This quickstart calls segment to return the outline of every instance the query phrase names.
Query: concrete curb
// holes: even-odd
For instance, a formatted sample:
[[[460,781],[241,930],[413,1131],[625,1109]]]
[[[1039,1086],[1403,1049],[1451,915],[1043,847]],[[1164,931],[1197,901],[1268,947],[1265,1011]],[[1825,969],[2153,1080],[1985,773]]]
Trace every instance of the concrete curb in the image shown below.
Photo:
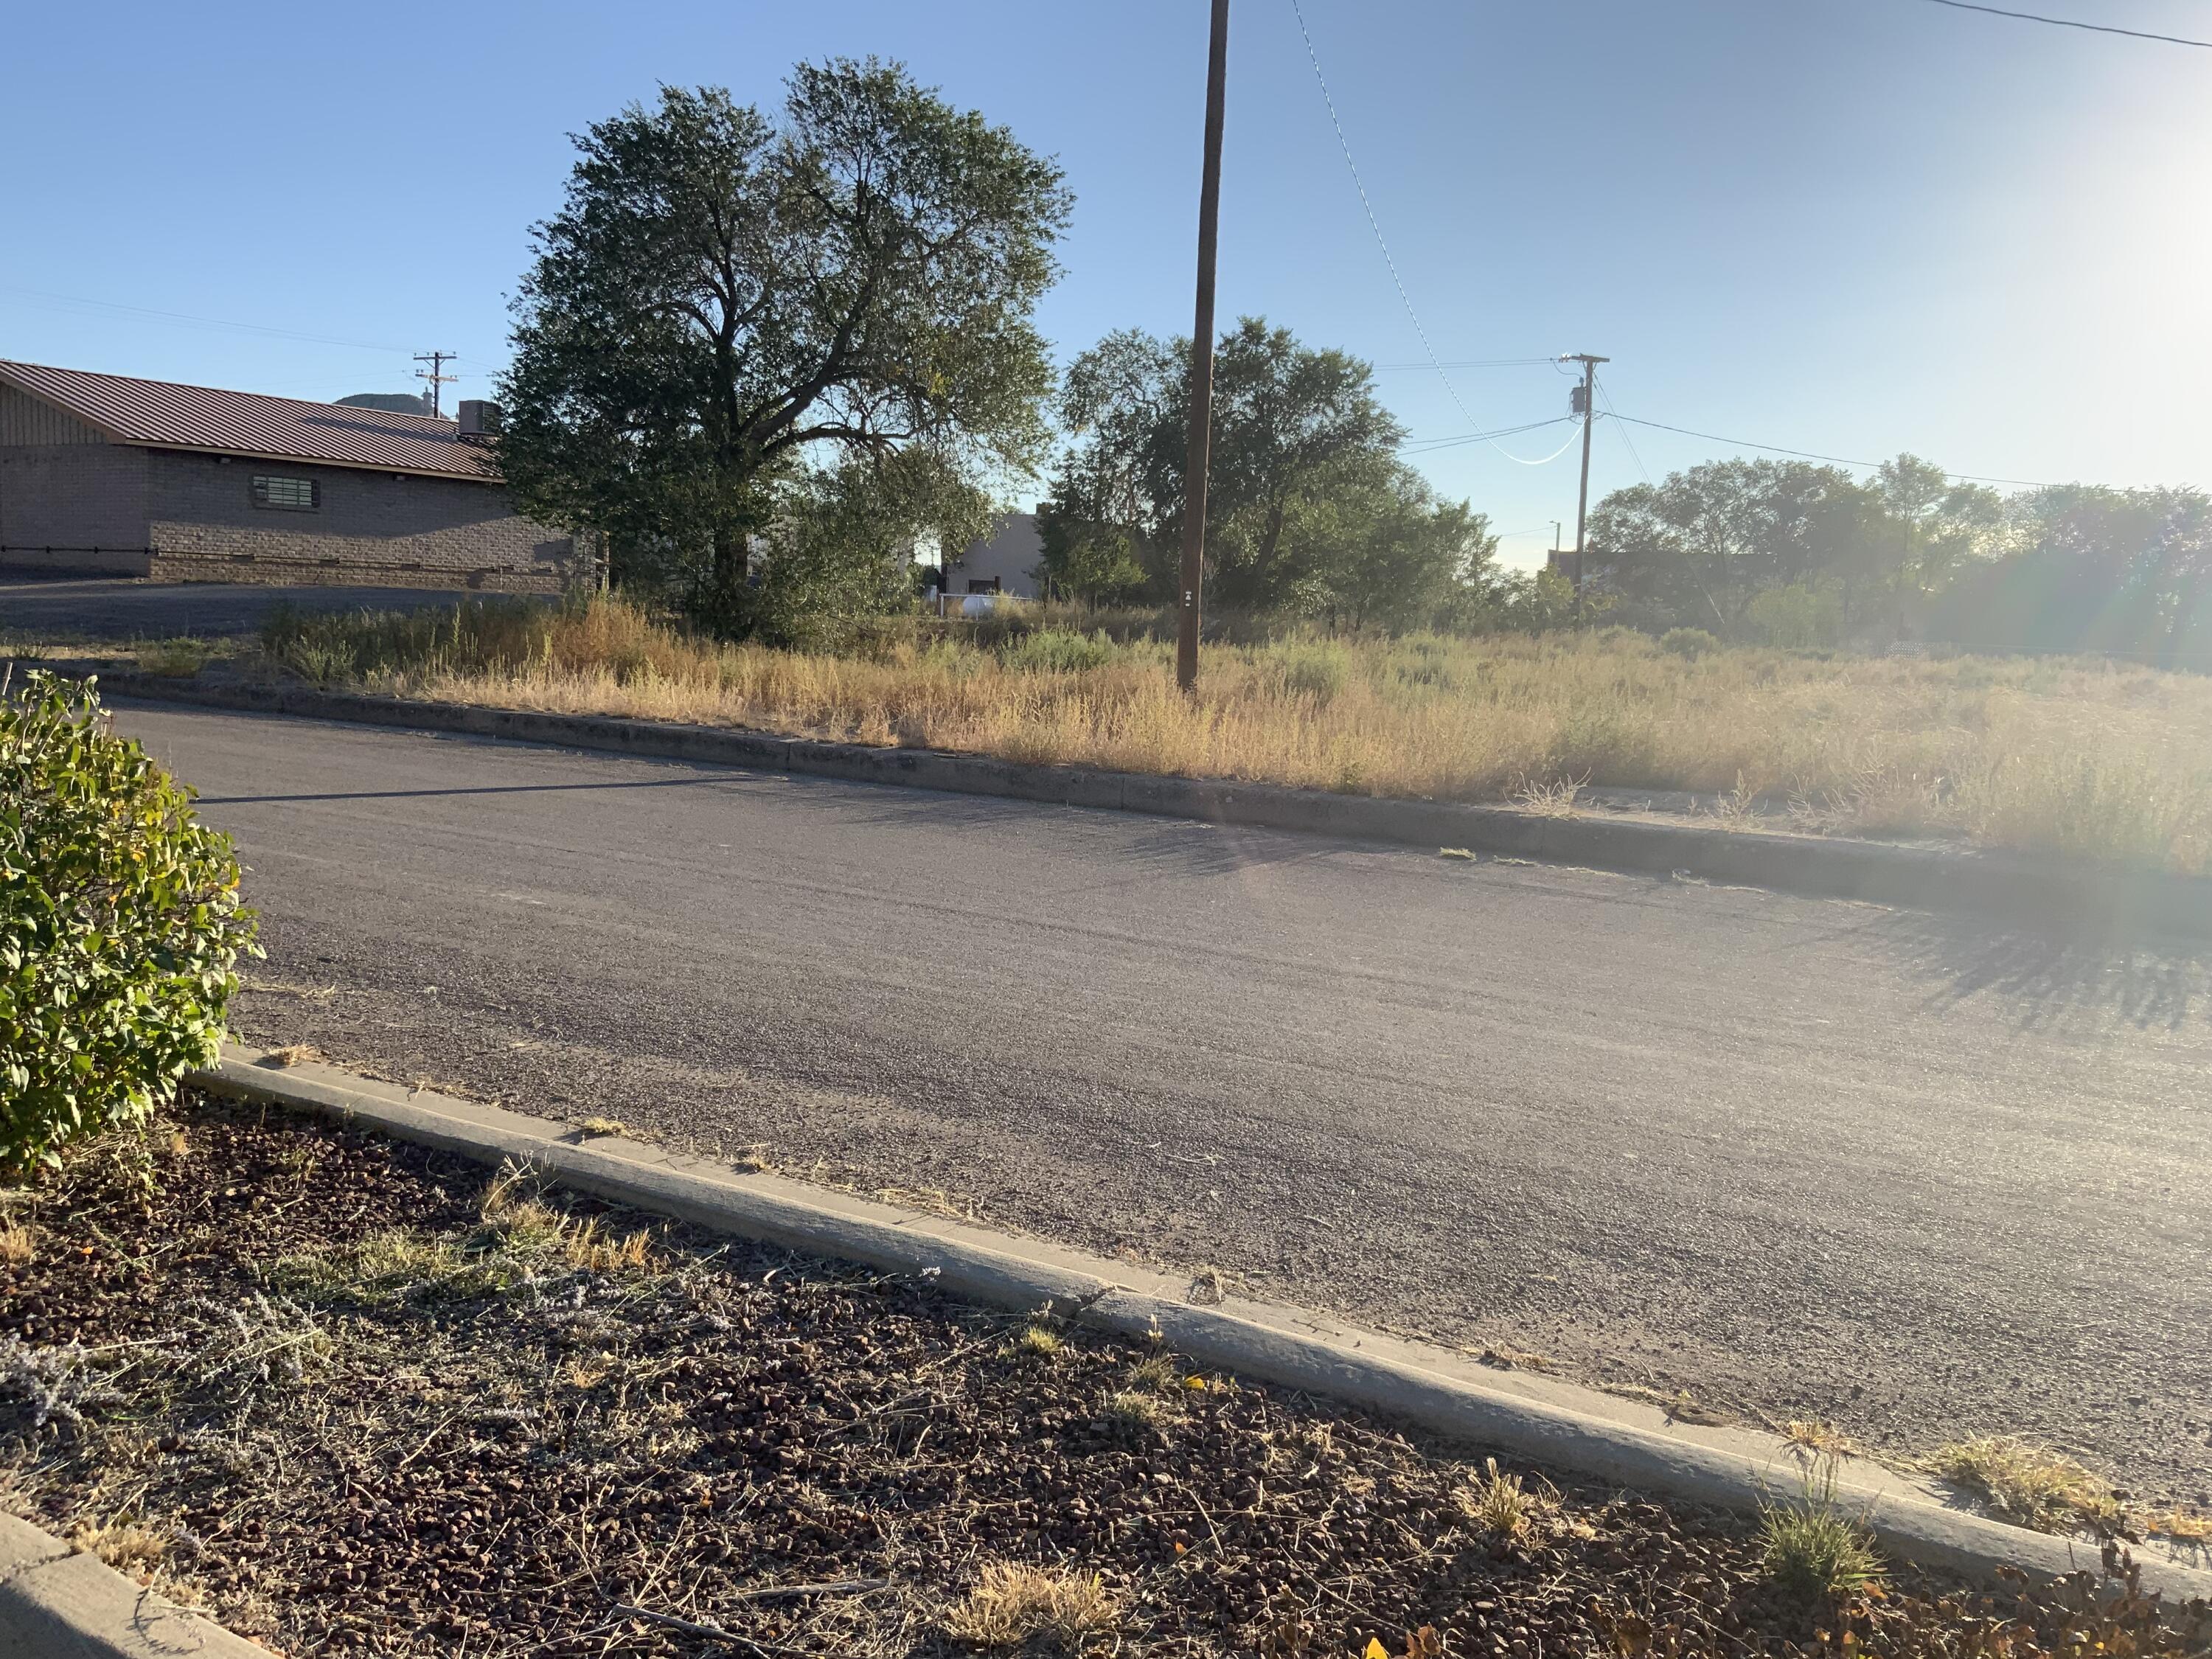
[[[1508,807],[1339,794],[1271,785],[1021,763],[938,751],[834,744],[726,728],[422,702],[279,686],[198,686],[154,675],[103,674],[100,683],[113,695],[233,709],[549,744],[634,755],[1402,843],[1430,848],[1454,847],[1546,861],[1737,884],[1911,908],[1990,913],[2010,922],[2101,935],[2166,934],[2212,938],[2212,879],[2122,872],[2001,855],[1587,816],[1553,817]]]
[[[367,1081],[319,1065],[273,1070],[250,1050],[235,1049],[191,1083],[228,1097],[321,1115],[492,1164],[515,1159],[568,1188],[715,1231],[895,1273],[927,1275],[959,1297],[1018,1312],[1052,1308],[1100,1329],[1137,1337],[1157,1332],[1176,1353],[1246,1378],[1325,1395],[1449,1438],[1495,1449],[1576,1475],[1746,1511],[1796,1493],[1800,1475],[1787,1446],[1772,1436],[1675,1424],[1656,1409],[1543,1376],[1482,1370],[1458,1354],[1348,1327],[1310,1312],[1232,1298],[1194,1306],[1188,1287],[1162,1274],[762,1173],[748,1173],[619,1137],[585,1137],[568,1125],[445,1096]],[[2003,1567],[2053,1575],[2099,1568],[2096,1546],[2027,1531],[1959,1510],[1887,1470],[1852,1464],[1838,1492],[1896,1556],[1985,1582]],[[2212,1573],[2142,1551],[2143,1583],[2176,1601],[2212,1597]]]
[[[210,1659],[270,1659],[270,1653],[198,1616],[161,1600],[102,1564],[94,1555],[74,1549],[33,1524],[0,1511],[0,1652],[14,1659],[185,1659],[189,1656],[209,1656]]]

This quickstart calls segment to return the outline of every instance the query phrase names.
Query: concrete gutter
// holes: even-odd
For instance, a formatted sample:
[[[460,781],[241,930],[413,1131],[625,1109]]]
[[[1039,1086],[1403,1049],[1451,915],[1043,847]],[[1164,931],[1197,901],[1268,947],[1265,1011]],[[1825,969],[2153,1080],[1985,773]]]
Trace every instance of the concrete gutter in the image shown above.
[[[1354,1328],[1320,1314],[1231,1297],[1195,1303],[1192,1284],[1121,1263],[760,1172],[750,1173],[621,1137],[586,1136],[571,1126],[435,1093],[369,1081],[319,1064],[272,1069],[255,1051],[234,1048],[192,1085],[232,1098],[321,1115],[488,1164],[524,1162],[561,1186],[710,1230],[902,1274],[923,1275],[963,1299],[1018,1312],[1053,1310],[1127,1337],[1158,1334],[1176,1353],[1248,1379],[1327,1396],[1452,1440],[1498,1450],[1573,1475],[1745,1511],[1798,1494],[1802,1477],[1791,1449],[1773,1435],[1678,1423],[1661,1409],[1545,1376],[1486,1368],[1465,1355]],[[1948,1504],[1929,1487],[1875,1466],[1851,1462],[1838,1482],[1838,1494],[1895,1556],[1984,1582],[2006,1567],[2048,1576],[2100,1568],[2099,1546],[2013,1528]],[[2145,1585],[2176,1601],[2212,1597],[2212,1574],[2148,1548],[2139,1551]]]
[[[0,1654],[13,1659],[270,1659],[269,1651],[164,1601],[117,1573],[88,1553],[78,1551],[28,1522],[0,1511]]]
[[[2012,923],[2100,935],[2168,934],[2212,938],[2212,880],[2149,872],[2126,872],[1998,854],[1664,823],[1598,814],[1556,817],[1503,806],[1341,794],[1273,785],[1023,763],[939,751],[825,743],[727,728],[407,700],[278,685],[208,685],[126,672],[100,676],[112,695],[241,710],[568,746],[629,755],[836,778],[1439,848],[1908,907],[1991,914]]]

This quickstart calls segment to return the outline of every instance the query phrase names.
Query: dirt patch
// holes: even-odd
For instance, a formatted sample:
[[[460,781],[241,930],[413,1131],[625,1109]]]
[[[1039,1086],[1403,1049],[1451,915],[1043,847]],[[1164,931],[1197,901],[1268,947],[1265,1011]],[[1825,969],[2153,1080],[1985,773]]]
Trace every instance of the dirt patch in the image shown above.
[[[0,1500],[56,1531],[113,1546],[125,1571],[292,1654],[927,1656],[983,1650],[1265,1656],[1710,1653],[1864,1652],[2069,1653],[2124,1634],[2138,1653],[2200,1652],[2212,1638],[2212,1608],[2192,1637],[2159,1632],[2143,1607],[2091,1620],[2087,1577],[1992,1601],[1901,1572],[1879,1595],[1808,1601],[1772,1583],[1756,1522],[1492,1466],[1300,1397],[1193,1371],[1158,1348],[953,1304],[927,1285],[720,1240],[546,1193],[441,1156],[248,1109],[198,1104],[149,1142],[108,1141],[7,1206],[28,1243],[0,1279]]]

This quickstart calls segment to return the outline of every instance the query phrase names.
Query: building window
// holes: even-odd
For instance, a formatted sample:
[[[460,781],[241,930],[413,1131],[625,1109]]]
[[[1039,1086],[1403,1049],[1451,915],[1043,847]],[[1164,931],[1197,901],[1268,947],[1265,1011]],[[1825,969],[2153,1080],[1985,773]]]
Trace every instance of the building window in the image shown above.
[[[254,476],[251,482],[252,500],[256,507],[286,510],[313,511],[319,508],[319,485],[315,480],[270,476]]]

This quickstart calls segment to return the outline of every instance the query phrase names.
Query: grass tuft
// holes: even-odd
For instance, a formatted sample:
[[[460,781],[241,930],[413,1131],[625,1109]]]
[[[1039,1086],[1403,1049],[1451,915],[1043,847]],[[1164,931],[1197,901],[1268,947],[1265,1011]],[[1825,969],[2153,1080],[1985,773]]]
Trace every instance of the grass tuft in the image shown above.
[[[1140,1435],[1164,1430],[1176,1420],[1176,1411],[1161,1394],[1130,1389],[1111,1394],[1103,1403],[1101,1417],[1109,1426],[1127,1433]]]
[[[167,1555],[167,1541],[160,1534],[135,1522],[119,1518],[77,1528],[68,1540],[75,1547],[92,1554],[113,1571],[135,1578],[155,1572]]]
[[[1783,1437],[1802,1458],[1816,1459],[1822,1456],[1842,1458],[1857,1455],[1857,1447],[1848,1435],[1823,1419],[1791,1419],[1784,1427]]]
[[[1064,1344],[1060,1336],[1045,1326],[1034,1324],[1024,1329],[1015,1344],[1018,1352],[1039,1358],[1053,1358],[1061,1352]]]
[[[1875,1585],[1883,1577],[1882,1563],[1863,1521],[1844,1511],[1835,1498],[1836,1459],[1832,1455],[1822,1457],[1806,1474],[1802,1496],[1792,1503],[1761,1505],[1762,1571],[1769,1582],[1809,1601],[1832,1601]]]
[[[1172,1357],[1165,1355],[1152,1355],[1135,1363],[1127,1373],[1126,1382],[1129,1390],[1163,1395],[1173,1395],[1181,1389],[1182,1375]]]
[[[1495,1542],[1504,1543],[1523,1540],[1534,1530],[1543,1501],[1526,1490],[1520,1475],[1503,1473],[1494,1457],[1486,1459],[1485,1478],[1458,1493],[1459,1506],[1473,1527]]]
[[[14,1267],[27,1267],[37,1256],[38,1235],[31,1225],[9,1217],[0,1216],[0,1265]]]
[[[1111,1638],[1119,1626],[1118,1610],[1100,1577],[1014,1564],[995,1563],[985,1565],[975,1585],[945,1619],[945,1630],[955,1640],[988,1651],[1021,1650],[1041,1655],[1074,1656]]]
[[[1994,1437],[1962,1441],[1941,1449],[1929,1462],[1933,1471],[1942,1478],[1983,1499],[2001,1516],[2040,1531],[2062,1531],[2079,1526],[2109,1528],[2124,1519],[2112,1488],[2072,1459],[2017,1438]]]

